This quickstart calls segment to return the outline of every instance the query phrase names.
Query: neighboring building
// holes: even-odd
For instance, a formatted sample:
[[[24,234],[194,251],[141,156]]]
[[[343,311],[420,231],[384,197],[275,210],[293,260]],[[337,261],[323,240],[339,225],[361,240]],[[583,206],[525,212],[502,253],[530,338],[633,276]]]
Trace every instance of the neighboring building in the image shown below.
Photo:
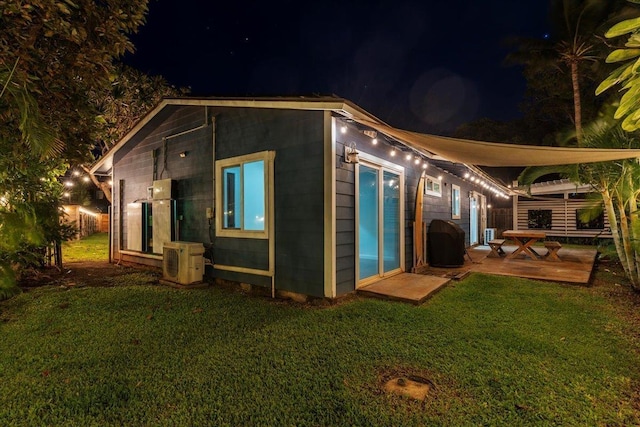
[[[63,205],[64,213],[63,221],[67,223],[71,223],[76,227],[77,231],[76,238],[79,239],[100,232],[108,232],[108,214],[99,212],[95,209],[72,204]]]
[[[412,269],[415,256],[413,228],[418,182],[425,177],[422,208],[424,225],[435,219],[452,220],[465,230],[467,246],[483,242],[488,198],[508,191],[472,166],[452,163],[423,151],[419,152],[360,123],[367,121],[382,124],[378,119],[346,100],[334,98],[202,99],[165,99],[148,114],[106,155],[91,169],[93,173],[112,176],[113,184],[111,259],[161,266],[163,242],[179,240],[204,243],[212,263],[206,276],[267,287],[318,297],[336,298],[378,279]]]
[[[602,206],[602,202],[589,185],[578,185],[564,179],[538,183],[531,185],[529,189],[516,187],[521,195],[513,197],[513,229],[540,229],[545,230],[548,236],[568,238],[612,238],[607,212],[597,207]],[[588,221],[581,214],[585,211],[591,211]]]

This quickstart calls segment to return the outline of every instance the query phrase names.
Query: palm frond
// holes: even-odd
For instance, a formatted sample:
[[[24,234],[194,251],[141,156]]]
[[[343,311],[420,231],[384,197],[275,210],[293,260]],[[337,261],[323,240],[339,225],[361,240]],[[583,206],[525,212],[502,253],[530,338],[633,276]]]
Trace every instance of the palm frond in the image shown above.
[[[531,185],[541,178],[548,175],[558,175],[564,178],[568,178],[574,180],[577,176],[577,165],[558,165],[554,166],[534,166],[525,168],[518,177],[518,182],[522,185],[529,186]]]

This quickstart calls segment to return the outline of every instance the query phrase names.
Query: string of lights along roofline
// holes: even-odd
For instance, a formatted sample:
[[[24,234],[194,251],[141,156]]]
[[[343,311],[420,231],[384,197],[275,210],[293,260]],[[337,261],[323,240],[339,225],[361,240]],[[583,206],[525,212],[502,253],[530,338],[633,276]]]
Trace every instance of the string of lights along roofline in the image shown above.
[[[488,191],[492,192],[495,196],[507,199],[510,197],[494,186],[488,183],[483,179],[475,175],[473,172],[470,171],[465,173],[463,179],[468,180],[473,183],[479,185]],[[426,170],[428,167],[428,163],[425,157],[412,150],[405,155],[405,161],[413,161],[416,166],[422,165],[422,168]],[[406,151],[403,149],[398,150],[396,146],[390,143],[387,144],[391,146],[390,156],[394,158],[397,154],[397,151]],[[342,125],[340,129],[342,134],[346,134],[348,132],[348,128],[346,125]],[[377,145],[379,142],[378,138],[374,136],[371,140],[372,145]],[[438,180],[442,180],[442,175],[438,175]]]

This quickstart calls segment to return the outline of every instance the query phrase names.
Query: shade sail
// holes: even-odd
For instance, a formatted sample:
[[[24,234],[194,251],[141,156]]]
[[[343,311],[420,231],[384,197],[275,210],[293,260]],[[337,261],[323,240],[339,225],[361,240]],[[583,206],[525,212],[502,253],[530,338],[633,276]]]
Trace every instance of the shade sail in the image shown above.
[[[460,139],[424,134],[398,129],[365,119],[353,118],[358,122],[372,128],[397,140],[418,151],[427,151],[450,161],[473,165],[501,167],[518,166],[543,166],[588,163],[634,158],[640,158],[640,149],[605,149],[550,147],[495,143]]]

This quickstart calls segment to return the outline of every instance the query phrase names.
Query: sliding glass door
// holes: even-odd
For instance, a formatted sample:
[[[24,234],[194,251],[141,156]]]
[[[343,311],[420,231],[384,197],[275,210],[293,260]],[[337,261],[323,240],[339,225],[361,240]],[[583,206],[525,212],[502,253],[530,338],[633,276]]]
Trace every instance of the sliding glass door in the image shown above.
[[[358,229],[359,233],[359,257],[360,275],[359,279],[367,278],[378,274],[379,270],[379,249],[380,243],[379,228],[379,214],[378,210],[379,202],[379,171],[364,165],[360,165],[359,170],[359,216],[358,221],[359,225]]]
[[[402,180],[400,174],[382,167],[366,164],[360,164],[358,170],[358,213],[357,217],[359,281],[368,281],[401,269],[401,235],[402,231],[401,214],[401,202]]]

